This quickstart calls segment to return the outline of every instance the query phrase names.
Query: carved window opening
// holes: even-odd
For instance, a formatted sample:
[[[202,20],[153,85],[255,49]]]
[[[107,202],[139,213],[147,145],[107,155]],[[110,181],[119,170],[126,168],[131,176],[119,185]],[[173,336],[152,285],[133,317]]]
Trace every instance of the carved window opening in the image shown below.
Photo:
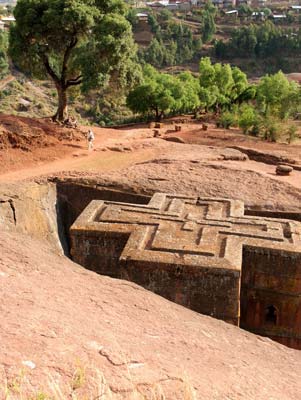
[[[277,323],[278,316],[278,312],[276,308],[272,305],[271,305],[266,308],[265,318],[265,322],[271,324],[276,325]]]

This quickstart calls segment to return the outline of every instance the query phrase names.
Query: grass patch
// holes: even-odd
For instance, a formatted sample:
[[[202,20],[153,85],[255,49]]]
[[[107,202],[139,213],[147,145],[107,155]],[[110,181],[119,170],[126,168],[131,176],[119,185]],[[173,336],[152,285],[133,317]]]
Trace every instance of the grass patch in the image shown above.
[[[0,398],[3,400],[118,400],[122,399],[129,400],[167,400],[172,399],[167,392],[166,385],[170,388],[177,391],[177,398],[184,400],[197,400],[196,394],[194,389],[187,378],[178,378],[163,379],[159,382],[154,384],[149,384],[145,383],[141,384],[133,382],[131,378],[129,369],[126,378],[130,381],[129,389],[120,391],[111,388],[101,371],[95,368],[90,368],[77,366],[72,376],[67,382],[61,383],[53,376],[49,375],[46,380],[45,384],[41,384],[41,387],[35,388],[31,385],[30,378],[23,369],[17,376],[10,378],[5,378],[0,384]]]

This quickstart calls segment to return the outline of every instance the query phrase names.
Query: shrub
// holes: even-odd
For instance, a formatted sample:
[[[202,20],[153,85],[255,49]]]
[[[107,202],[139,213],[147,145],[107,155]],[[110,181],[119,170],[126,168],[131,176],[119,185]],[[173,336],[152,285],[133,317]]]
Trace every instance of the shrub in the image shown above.
[[[229,129],[232,126],[236,125],[237,122],[235,114],[228,111],[226,111],[222,113],[218,121],[217,126],[222,127],[225,129]]]
[[[281,128],[279,124],[276,120],[272,119],[266,119],[264,122],[265,125],[264,138],[265,139],[272,142],[276,142],[280,139],[281,135]]]
[[[288,138],[288,142],[289,144],[295,140],[296,140],[297,136],[297,127],[294,125],[290,125],[288,129],[287,130]]]
[[[238,122],[239,127],[242,129],[245,134],[250,133],[257,135],[258,135],[260,130],[259,125],[259,118],[255,110],[252,106],[248,105],[245,105],[240,108],[240,116]]]

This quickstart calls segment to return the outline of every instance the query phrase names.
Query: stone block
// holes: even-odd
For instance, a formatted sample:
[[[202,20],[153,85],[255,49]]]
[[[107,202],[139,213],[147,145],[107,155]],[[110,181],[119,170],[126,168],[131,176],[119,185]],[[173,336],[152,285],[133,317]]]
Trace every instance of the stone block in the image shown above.
[[[293,168],[289,166],[285,165],[277,165],[276,170],[276,174],[278,175],[285,176],[290,175],[290,174],[293,170]]]

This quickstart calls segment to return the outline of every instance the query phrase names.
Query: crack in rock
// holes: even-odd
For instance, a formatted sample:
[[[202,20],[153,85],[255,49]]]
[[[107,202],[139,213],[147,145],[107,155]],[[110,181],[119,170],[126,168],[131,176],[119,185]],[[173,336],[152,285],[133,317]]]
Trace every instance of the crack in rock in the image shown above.
[[[106,358],[109,363],[114,366],[125,366],[138,364],[143,365],[143,363],[141,363],[138,361],[133,360],[129,361],[119,361],[113,360],[111,355],[104,349],[100,349],[99,352],[100,355]]]

